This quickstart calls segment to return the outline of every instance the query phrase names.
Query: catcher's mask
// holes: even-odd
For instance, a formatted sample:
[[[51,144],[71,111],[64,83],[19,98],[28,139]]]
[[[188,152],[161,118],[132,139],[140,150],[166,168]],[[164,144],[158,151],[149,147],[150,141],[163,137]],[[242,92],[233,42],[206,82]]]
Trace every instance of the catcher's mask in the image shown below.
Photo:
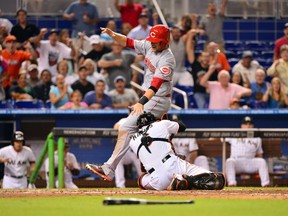
[[[146,113],[145,111],[144,113],[140,115],[137,119],[137,120],[136,124],[138,128],[142,128],[142,127],[150,124],[156,121],[156,119],[154,115],[152,113],[148,112]]]

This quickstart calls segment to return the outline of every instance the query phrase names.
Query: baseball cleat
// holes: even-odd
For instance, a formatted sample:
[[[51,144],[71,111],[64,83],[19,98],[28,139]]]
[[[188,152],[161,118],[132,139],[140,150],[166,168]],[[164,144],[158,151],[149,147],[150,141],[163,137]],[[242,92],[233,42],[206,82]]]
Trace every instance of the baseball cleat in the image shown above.
[[[110,182],[113,180],[105,174],[101,166],[99,166],[92,164],[86,164],[85,168],[86,166],[86,170],[87,169],[93,173],[99,176],[105,180],[109,181]]]

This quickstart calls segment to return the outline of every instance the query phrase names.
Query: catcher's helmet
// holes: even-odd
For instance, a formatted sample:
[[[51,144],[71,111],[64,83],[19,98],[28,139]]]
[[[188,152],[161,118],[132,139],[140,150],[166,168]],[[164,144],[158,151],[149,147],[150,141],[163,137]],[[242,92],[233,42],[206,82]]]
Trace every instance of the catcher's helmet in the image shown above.
[[[150,124],[156,121],[156,119],[154,115],[152,113],[148,112],[146,113],[145,111],[144,113],[140,115],[137,119],[137,122],[136,123],[138,128],[142,128],[142,127]]]
[[[24,133],[21,131],[15,131],[13,135],[11,140],[11,144],[14,145],[14,141],[22,141],[24,146],[25,142]]]
[[[146,39],[148,41],[156,43],[161,42],[161,46],[163,49],[166,48],[167,44],[169,44],[170,38],[170,31],[168,27],[164,25],[156,25],[151,28],[149,35]]]

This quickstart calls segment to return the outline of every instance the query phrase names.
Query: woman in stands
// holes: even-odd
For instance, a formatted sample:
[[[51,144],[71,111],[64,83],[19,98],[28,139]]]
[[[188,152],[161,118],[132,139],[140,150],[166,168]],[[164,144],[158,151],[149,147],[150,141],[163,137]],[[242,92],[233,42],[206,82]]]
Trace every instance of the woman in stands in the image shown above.
[[[51,103],[51,108],[53,109],[57,109],[67,103],[69,100],[73,91],[71,87],[69,85],[65,84],[65,79],[63,75],[62,74],[58,74],[56,78],[56,86],[52,86],[50,90],[49,95]]]
[[[263,95],[263,99],[262,100],[268,104],[268,108],[284,108],[288,106],[288,97],[285,93],[285,88],[278,77],[274,77],[271,82],[272,86],[273,87],[268,86],[266,93]]]
[[[88,107],[88,106],[85,102],[81,102],[82,100],[82,95],[80,91],[78,90],[74,90],[71,95],[71,101],[66,103],[66,104],[60,107],[59,110],[72,110],[87,109]]]
[[[35,94],[33,88],[30,87],[27,83],[27,72],[24,70],[18,74],[18,76],[17,85],[13,85],[10,89],[9,91],[9,95],[16,101],[17,100],[32,100],[34,97],[35,99]]]

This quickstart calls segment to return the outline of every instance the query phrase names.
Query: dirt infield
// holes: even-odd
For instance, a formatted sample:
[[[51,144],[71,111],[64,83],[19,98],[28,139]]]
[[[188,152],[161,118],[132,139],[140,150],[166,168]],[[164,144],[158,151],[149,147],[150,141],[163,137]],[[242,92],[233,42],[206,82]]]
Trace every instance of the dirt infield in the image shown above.
[[[245,189],[238,189],[240,188],[231,189],[231,188],[220,191],[201,191],[197,190],[191,191],[148,191],[137,189],[118,189],[84,189],[74,190],[64,189],[60,190],[54,189],[40,189],[18,190],[0,190],[0,198],[7,198],[30,197],[43,197],[66,196],[154,196],[188,198],[203,198],[244,199],[269,199],[288,200],[288,189],[275,188]]]

